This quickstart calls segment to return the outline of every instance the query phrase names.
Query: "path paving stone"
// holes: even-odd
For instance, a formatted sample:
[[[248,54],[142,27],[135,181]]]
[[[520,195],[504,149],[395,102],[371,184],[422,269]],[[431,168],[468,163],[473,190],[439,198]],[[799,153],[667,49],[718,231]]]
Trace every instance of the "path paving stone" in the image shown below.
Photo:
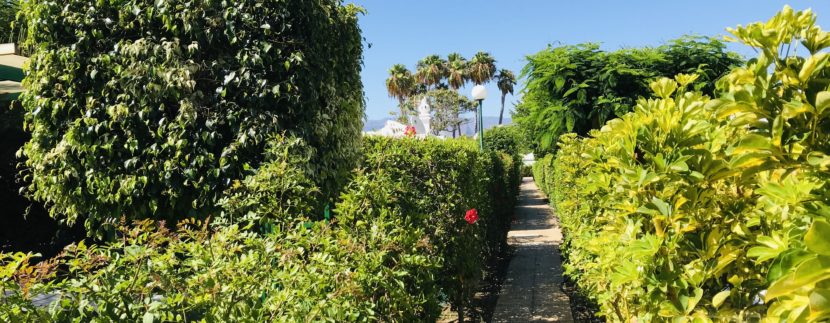
[[[568,296],[561,290],[562,272],[559,252],[562,236],[558,221],[531,177],[525,177],[521,185],[521,191],[516,212],[516,219],[508,235],[508,242],[514,249],[514,254],[508,268],[507,277],[502,288],[494,313],[493,322],[573,322]]]

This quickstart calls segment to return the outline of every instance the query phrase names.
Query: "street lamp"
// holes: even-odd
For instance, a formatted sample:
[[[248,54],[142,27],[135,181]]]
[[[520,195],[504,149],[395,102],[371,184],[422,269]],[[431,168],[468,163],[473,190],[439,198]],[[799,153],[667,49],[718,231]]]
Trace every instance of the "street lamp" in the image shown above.
[[[481,151],[484,149],[483,136],[483,100],[486,99],[487,93],[486,88],[482,85],[475,85],[472,90],[472,96],[475,101],[478,101],[477,115],[478,125],[478,134]]]

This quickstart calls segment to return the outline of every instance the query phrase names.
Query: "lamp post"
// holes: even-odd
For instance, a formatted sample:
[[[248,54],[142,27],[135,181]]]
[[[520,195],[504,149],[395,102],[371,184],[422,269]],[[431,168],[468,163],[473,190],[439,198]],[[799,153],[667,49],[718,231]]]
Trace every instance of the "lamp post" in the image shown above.
[[[484,149],[483,136],[483,100],[486,99],[487,93],[486,88],[482,85],[475,85],[472,90],[472,96],[474,100],[478,102],[477,113],[478,133],[478,137],[481,151]]]

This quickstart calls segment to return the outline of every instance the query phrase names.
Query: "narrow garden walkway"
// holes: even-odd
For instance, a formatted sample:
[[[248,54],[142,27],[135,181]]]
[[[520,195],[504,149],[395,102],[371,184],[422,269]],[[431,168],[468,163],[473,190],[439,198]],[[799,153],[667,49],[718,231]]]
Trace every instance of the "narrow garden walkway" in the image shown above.
[[[559,250],[559,246],[562,241],[562,234],[559,222],[531,177],[525,177],[521,185],[521,191],[516,212],[516,218],[508,235],[508,242],[514,249],[514,254],[508,268],[507,277],[502,287],[493,317],[493,322],[573,322],[568,296],[561,290],[562,272]]]

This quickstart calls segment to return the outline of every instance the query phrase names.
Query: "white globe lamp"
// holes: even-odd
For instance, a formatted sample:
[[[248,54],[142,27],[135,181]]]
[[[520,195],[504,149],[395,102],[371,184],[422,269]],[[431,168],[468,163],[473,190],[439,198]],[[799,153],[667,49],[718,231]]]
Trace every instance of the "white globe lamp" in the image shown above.
[[[474,100],[479,102],[478,103],[477,111],[478,137],[481,151],[484,149],[483,136],[483,100],[486,99],[487,93],[485,86],[481,85],[475,85],[472,90],[472,96]]]

